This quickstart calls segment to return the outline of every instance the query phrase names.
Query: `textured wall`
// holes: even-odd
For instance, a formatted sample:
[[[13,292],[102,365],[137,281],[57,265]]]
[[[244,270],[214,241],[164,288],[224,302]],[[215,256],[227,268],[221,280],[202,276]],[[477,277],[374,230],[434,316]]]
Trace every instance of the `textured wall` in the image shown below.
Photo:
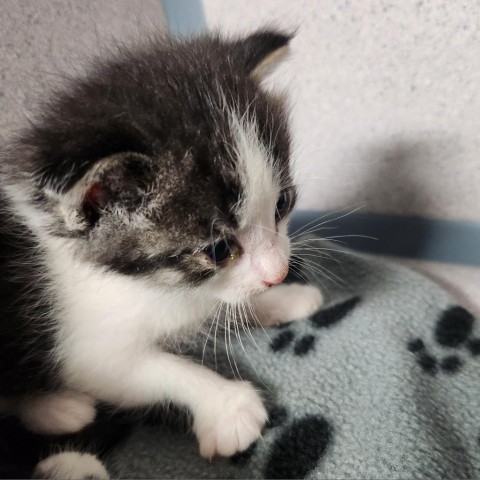
[[[267,22],[300,29],[292,45],[292,55],[286,66],[275,77],[280,81],[288,80],[294,100],[294,129],[298,147],[297,156],[303,191],[300,208],[334,209],[364,205],[367,211],[387,213],[418,214],[439,218],[480,220],[480,136],[477,131],[480,106],[480,3],[476,0],[450,2],[446,0],[364,0],[360,1],[338,0],[204,0],[208,25],[234,32],[250,30]]]
[[[128,0],[90,0],[86,1],[42,0],[1,0],[0,5],[0,139],[24,122],[35,102],[41,95],[47,85],[53,83],[64,75],[78,71],[88,55],[98,53],[100,46],[115,39],[124,39],[140,34],[144,31],[165,28],[161,0],[143,0],[139,2]]]

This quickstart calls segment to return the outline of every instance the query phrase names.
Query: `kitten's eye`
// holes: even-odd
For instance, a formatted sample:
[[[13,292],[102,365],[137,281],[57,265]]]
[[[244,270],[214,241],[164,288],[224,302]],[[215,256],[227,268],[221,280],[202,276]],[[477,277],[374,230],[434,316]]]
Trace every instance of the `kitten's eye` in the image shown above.
[[[216,265],[221,264],[231,257],[231,249],[227,241],[222,239],[207,247],[203,251]]]
[[[287,190],[283,190],[280,194],[279,198],[276,205],[276,212],[275,216],[277,221],[281,220],[289,210],[291,201],[289,191]]]

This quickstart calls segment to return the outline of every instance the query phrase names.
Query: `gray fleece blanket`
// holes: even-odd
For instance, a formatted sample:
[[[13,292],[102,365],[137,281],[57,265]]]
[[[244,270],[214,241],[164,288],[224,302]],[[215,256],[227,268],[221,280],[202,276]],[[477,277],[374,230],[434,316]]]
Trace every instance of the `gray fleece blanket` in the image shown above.
[[[303,263],[296,279],[319,285],[328,301],[326,307],[312,316],[280,327],[254,331],[253,339],[243,337],[243,347],[234,343],[235,354],[241,376],[254,382],[262,389],[270,414],[270,421],[262,438],[246,451],[231,458],[216,458],[210,463],[199,457],[195,437],[171,429],[143,426],[109,457],[107,465],[113,477],[126,478],[480,478],[480,323],[435,284],[414,272],[383,260],[338,249],[335,245],[315,240],[316,254],[300,250],[297,260]],[[217,351],[217,369],[231,378],[232,370],[225,354]]]

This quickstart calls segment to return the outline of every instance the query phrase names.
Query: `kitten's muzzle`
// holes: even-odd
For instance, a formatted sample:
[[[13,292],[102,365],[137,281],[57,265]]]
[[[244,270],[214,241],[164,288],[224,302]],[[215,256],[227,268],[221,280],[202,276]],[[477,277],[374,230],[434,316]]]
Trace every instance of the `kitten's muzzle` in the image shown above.
[[[263,280],[264,285],[267,287],[271,287],[278,284],[282,283],[286,277],[288,273],[288,267],[287,270],[279,275],[273,279],[265,280]]]
[[[278,248],[273,247],[260,253],[253,259],[252,263],[259,276],[261,281],[266,287],[270,287],[282,283],[288,273],[288,258],[286,258]]]

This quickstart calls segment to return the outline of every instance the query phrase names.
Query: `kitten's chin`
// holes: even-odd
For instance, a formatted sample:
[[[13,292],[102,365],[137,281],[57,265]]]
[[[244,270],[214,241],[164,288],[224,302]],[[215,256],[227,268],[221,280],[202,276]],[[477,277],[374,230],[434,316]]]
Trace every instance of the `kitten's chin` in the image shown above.
[[[217,292],[215,295],[216,298],[222,302],[233,305],[244,304],[249,302],[253,298],[263,293],[270,288],[266,286],[260,286],[244,292],[240,292],[237,290],[228,290],[221,292]]]

